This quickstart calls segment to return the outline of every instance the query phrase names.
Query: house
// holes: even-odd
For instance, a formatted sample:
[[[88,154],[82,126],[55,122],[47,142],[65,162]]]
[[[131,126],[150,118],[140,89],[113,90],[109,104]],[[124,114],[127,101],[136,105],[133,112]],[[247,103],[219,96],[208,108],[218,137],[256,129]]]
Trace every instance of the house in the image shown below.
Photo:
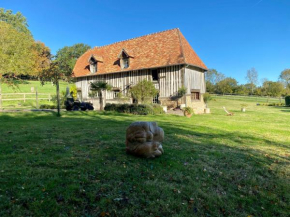
[[[144,79],[152,81],[160,93],[153,99],[153,103],[159,103],[164,106],[172,107],[176,106],[176,97],[179,89],[183,86],[186,88],[186,93],[181,102],[193,108],[196,113],[203,113],[205,105],[203,101],[203,95],[205,92],[205,71],[207,71],[207,67],[198,56],[187,41],[178,28],[170,30],[164,31],[143,36],[115,43],[109,45],[92,48],[82,55],[77,61],[73,70],[74,75],[77,79],[76,84],[78,91],[78,96],[81,100],[92,101],[97,110],[99,107],[99,98],[90,98],[90,83],[94,81],[101,80],[110,84],[114,88],[110,91],[106,91],[103,95],[104,103],[118,103],[118,96],[120,92],[124,95],[128,94],[131,87]],[[127,103],[132,103],[134,99],[130,99]]]

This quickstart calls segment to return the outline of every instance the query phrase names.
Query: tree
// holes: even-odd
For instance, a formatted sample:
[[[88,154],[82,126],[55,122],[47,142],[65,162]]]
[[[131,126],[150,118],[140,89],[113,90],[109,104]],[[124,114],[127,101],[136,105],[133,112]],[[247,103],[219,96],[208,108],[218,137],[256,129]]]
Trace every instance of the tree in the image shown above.
[[[72,46],[66,46],[57,51],[56,58],[60,72],[68,77],[71,76],[74,66],[78,58],[83,54],[89,49],[92,48],[88,45],[82,44],[83,43],[79,43]]]
[[[50,49],[43,43],[39,41],[35,41],[33,45],[33,50],[35,57],[35,62],[34,71],[33,75],[38,77],[43,71],[44,70],[49,68],[51,61],[52,55]]]
[[[150,81],[144,80],[140,82],[139,83],[132,87],[130,91],[133,97],[142,103],[144,103],[146,98],[152,98],[157,95],[158,91],[158,90],[155,89],[154,84]]]
[[[280,97],[284,90],[283,84],[281,82],[265,81],[263,84],[262,90],[264,94],[265,95],[267,96]]]
[[[286,87],[290,88],[290,69],[286,69],[282,71],[279,77],[280,80],[284,83]]]
[[[251,94],[253,94],[254,90],[254,89],[256,86],[258,82],[258,73],[254,67],[250,69],[247,72],[246,80],[247,80],[250,85],[251,89]]]
[[[19,12],[18,12],[15,14],[12,13],[12,10],[5,10],[4,8],[0,8],[0,21],[10,24],[17,32],[21,32],[27,34],[27,35],[31,35],[30,30],[29,32],[27,21],[25,17]]]
[[[217,86],[217,90],[218,92],[223,94],[228,93],[234,93],[237,87],[237,83],[239,83],[233,78],[227,77],[229,78],[226,78],[222,80],[216,84]]]
[[[102,112],[103,108],[103,94],[102,92],[106,90],[111,90],[112,88],[113,87],[106,82],[102,81],[95,81],[90,84],[90,90],[92,91],[92,95],[94,96],[98,95],[100,104],[100,109]]]
[[[216,84],[222,80],[225,79],[225,75],[221,73],[220,73],[215,69],[209,69],[205,74],[206,86],[207,92],[208,92],[212,93],[216,91]]]
[[[63,76],[60,71],[56,60],[52,60],[48,68],[45,68],[39,76],[42,85],[43,85],[47,82],[51,82],[56,86],[57,98],[57,116],[61,117],[60,116],[60,102],[59,85],[59,80],[63,78]]]

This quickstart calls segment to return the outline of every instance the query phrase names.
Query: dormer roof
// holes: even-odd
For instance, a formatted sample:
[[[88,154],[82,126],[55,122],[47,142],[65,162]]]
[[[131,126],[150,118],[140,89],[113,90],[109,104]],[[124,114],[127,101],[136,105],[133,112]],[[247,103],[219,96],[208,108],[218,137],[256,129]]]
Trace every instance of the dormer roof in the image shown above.
[[[194,51],[179,29],[174,29],[165,31],[147,35],[127,40],[104,46],[94,48],[89,50],[78,59],[73,70],[74,76],[77,77],[89,76],[90,72],[88,68],[88,59],[93,56],[98,62],[98,70],[97,74],[103,74],[114,73],[122,71],[127,71],[163,67],[173,65],[188,64],[202,69],[207,70],[207,67]],[[122,54],[131,57],[135,57],[130,60],[130,66],[125,69],[120,69],[119,60]]]

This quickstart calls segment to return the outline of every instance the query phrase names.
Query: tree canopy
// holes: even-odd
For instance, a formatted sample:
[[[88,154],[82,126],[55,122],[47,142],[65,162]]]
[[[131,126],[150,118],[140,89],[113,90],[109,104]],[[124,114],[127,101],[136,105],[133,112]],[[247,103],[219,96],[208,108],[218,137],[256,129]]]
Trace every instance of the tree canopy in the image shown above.
[[[279,77],[280,80],[284,83],[286,87],[290,88],[290,69],[286,69],[282,71]]]
[[[226,78],[222,80],[217,83],[217,90],[218,92],[223,94],[227,93],[231,93],[235,92],[235,88],[236,89],[238,85],[237,86],[238,81],[237,83],[236,79],[228,77],[229,78]]]
[[[12,75],[27,74],[34,70],[35,60],[35,54],[32,52],[34,43],[32,36],[23,32],[19,32],[11,25],[0,20],[0,74],[14,74]]]
[[[143,103],[145,102],[146,98],[152,98],[157,95],[158,91],[158,90],[155,89],[154,85],[151,81],[143,80],[144,81],[140,81],[139,83],[132,87],[130,91],[133,97],[134,98]]]
[[[74,66],[78,58],[83,54],[89,49],[91,48],[90,46],[82,43],[80,43],[70,46],[66,46],[62,48],[59,50],[58,51],[56,55],[56,60],[58,64],[59,69],[62,74],[68,77],[71,76]]]
[[[31,35],[31,32],[29,31],[27,21],[25,17],[19,12],[18,12],[15,14],[12,13],[12,10],[5,10],[4,8],[0,8],[0,21],[10,24],[11,26],[19,32],[25,33],[26,34]]]

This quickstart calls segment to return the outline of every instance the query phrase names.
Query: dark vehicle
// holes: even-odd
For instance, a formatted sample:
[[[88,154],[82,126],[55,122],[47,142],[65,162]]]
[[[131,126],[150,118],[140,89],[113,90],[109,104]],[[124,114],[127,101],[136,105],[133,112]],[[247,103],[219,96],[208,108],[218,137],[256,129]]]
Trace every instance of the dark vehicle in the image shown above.
[[[67,98],[67,99],[64,104],[65,104],[66,110],[69,111],[77,111],[82,110],[80,111],[92,110],[94,109],[93,104],[89,102],[81,102],[77,100],[76,101],[72,98]]]

